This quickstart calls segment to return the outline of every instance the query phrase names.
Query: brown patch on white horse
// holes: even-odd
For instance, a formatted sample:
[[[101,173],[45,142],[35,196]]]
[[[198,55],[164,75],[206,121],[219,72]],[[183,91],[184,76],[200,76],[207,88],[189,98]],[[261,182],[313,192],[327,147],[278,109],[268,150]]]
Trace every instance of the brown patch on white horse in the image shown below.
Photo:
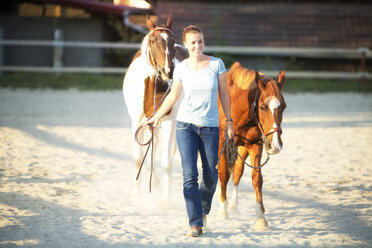
[[[161,106],[160,102],[163,97],[164,94],[168,88],[168,84],[159,84],[161,83],[156,84],[155,81],[156,79],[149,77],[148,76],[145,80],[144,102],[144,109],[145,115],[148,119],[153,113],[158,104],[159,104],[158,108],[159,107]],[[171,110],[167,113],[168,114],[169,114]]]

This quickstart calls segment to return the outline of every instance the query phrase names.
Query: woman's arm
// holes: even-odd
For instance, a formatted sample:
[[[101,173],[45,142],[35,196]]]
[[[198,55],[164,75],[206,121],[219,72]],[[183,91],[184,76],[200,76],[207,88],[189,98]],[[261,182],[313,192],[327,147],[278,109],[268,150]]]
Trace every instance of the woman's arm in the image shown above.
[[[163,103],[157,111],[155,115],[144,124],[145,125],[149,125],[153,127],[153,128],[157,127],[158,124],[160,119],[169,111],[178,99],[182,91],[182,83],[178,81],[173,81],[171,90],[168,95],[165,99]]]
[[[218,76],[219,94],[220,99],[222,106],[226,119],[225,135],[226,133],[230,139],[234,138],[233,120],[232,121],[231,114],[231,108],[230,99],[227,86],[226,73],[226,71]]]

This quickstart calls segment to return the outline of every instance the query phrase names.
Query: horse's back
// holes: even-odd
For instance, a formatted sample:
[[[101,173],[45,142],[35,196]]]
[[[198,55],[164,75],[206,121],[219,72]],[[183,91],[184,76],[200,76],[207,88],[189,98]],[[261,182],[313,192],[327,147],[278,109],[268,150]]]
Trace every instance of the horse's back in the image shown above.
[[[257,85],[255,79],[256,75],[256,71],[248,69],[242,66],[239,62],[235,62],[231,67],[227,74],[227,79],[228,85],[229,87],[233,86],[237,87],[242,90],[251,89],[249,90],[255,89]],[[260,72],[258,72],[262,80],[265,82],[272,80],[273,79]]]
[[[182,62],[185,59],[189,57],[188,51],[183,47],[181,45],[175,44],[174,49],[175,47],[175,57],[178,62]]]

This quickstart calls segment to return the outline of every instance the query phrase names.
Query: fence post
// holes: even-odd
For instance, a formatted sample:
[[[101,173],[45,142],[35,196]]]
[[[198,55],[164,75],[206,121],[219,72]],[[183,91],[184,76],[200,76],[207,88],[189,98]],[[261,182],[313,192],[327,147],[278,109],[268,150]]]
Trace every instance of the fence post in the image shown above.
[[[4,64],[4,52],[3,47],[4,47],[1,43],[0,45],[0,66],[1,68]],[[0,27],[0,40],[4,39],[3,38],[3,29],[4,28]],[[2,72],[4,71],[0,70],[0,76],[4,73]]]
[[[358,50],[361,54],[361,70],[360,68],[362,75],[360,79],[360,81],[362,84],[365,83],[366,78],[365,77],[364,73],[366,72],[365,67],[365,58],[368,51],[368,48],[366,47],[359,47]]]
[[[53,64],[53,68],[56,73],[59,74],[61,73],[61,69],[63,65],[62,63],[63,47],[63,33],[61,29],[55,29],[54,34],[54,45]]]

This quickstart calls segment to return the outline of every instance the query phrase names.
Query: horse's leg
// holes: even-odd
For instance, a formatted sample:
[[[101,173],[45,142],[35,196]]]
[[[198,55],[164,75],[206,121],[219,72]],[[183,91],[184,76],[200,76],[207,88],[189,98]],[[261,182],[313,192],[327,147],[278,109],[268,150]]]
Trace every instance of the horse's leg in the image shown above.
[[[220,192],[219,200],[220,206],[218,214],[218,217],[221,218],[227,219],[228,217],[227,202],[227,195],[226,193],[228,181],[229,181],[230,173],[229,167],[227,165],[226,159],[225,152],[223,152],[220,159],[220,163],[218,168],[219,180],[219,194]],[[218,150],[221,150],[221,145],[220,143],[220,149]]]
[[[151,182],[152,188],[154,188],[160,185],[160,179],[159,179],[156,160],[159,148],[159,147],[161,144],[159,137],[161,136],[159,128],[157,128],[153,130],[153,153],[154,151],[153,158],[152,178]],[[150,150],[147,156],[146,160],[148,164],[149,172],[151,169],[151,153],[150,153],[152,148],[150,148]]]
[[[235,211],[233,212],[239,213],[238,204],[238,186],[242,176],[244,172],[244,162],[245,160],[248,156],[248,152],[245,147],[239,145],[238,150],[238,151],[243,160],[242,159],[238,157],[238,158],[235,165],[234,164],[233,175],[233,180],[234,186],[231,200],[229,204],[229,206],[230,210]]]
[[[163,186],[163,195],[166,199],[170,197],[171,189],[172,166],[172,159],[173,145],[175,137],[174,132],[175,134],[175,122],[172,120],[166,120],[162,122],[162,136],[163,140],[162,149],[162,154],[161,158],[162,158],[161,164],[164,171]]]
[[[137,174],[140,168],[141,163],[143,158],[143,150],[141,146],[135,142],[134,145],[133,159],[134,159],[136,171],[135,173]],[[137,194],[140,192],[141,178],[141,174],[138,179],[138,180],[135,181],[135,186],[134,188],[133,193]],[[131,125],[133,126],[131,128],[133,136],[134,137],[136,129],[138,128],[138,121],[132,121]],[[138,134],[138,140],[141,141],[144,139],[143,134],[144,133],[140,132]]]
[[[252,184],[256,194],[256,207],[255,205],[256,217],[255,230],[258,231],[267,231],[269,230],[268,225],[268,223],[264,215],[265,211],[262,195],[263,178],[261,173],[261,169],[252,169]],[[262,151],[262,146],[257,145],[253,145],[253,148],[249,150],[249,154],[251,159],[251,164],[255,166],[259,166],[261,161]]]

